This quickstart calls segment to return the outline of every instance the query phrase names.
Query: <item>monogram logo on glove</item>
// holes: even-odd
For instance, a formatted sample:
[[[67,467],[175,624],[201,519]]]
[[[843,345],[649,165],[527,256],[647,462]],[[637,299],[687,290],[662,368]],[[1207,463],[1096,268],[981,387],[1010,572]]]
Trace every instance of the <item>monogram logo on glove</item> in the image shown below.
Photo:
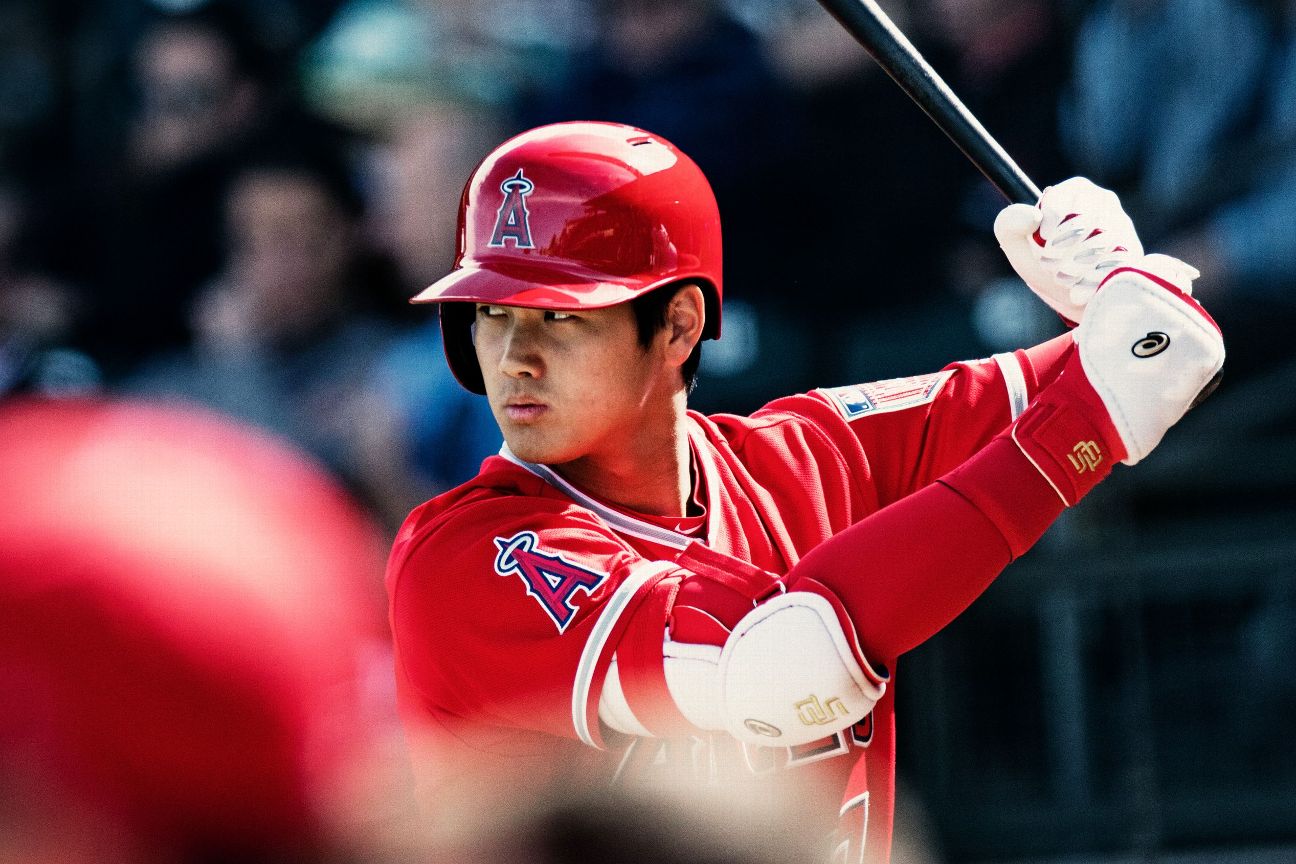
[[[1066,456],[1078,473],[1082,474],[1088,471],[1094,471],[1104,458],[1100,448],[1094,440],[1078,442],[1074,447],[1072,452]]]
[[[1151,331],[1133,345],[1131,350],[1135,357],[1146,358],[1155,356],[1163,352],[1170,345],[1170,338],[1166,333],[1158,331]]]
[[[811,696],[798,702],[794,706],[798,712],[798,717],[801,723],[806,726],[823,725],[830,723],[836,717],[847,717],[848,711],[839,697],[831,697],[824,703],[816,695]]]

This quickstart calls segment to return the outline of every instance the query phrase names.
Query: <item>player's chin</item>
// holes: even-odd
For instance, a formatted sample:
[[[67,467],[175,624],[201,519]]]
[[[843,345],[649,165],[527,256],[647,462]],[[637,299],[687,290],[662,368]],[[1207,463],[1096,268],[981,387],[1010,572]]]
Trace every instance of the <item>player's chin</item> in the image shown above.
[[[502,427],[504,439],[511,452],[524,461],[543,464],[558,464],[567,460],[570,449],[570,442],[552,434],[550,430],[541,430],[531,426],[516,426],[509,424]]]

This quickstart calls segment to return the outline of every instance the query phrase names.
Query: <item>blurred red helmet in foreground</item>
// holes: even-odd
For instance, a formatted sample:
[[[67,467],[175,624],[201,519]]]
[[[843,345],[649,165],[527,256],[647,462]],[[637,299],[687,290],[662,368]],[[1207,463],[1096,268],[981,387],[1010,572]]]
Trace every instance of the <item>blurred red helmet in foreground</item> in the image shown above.
[[[378,539],[364,516],[320,469],[280,443],[221,419],[131,403],[19,401],[0,404],[0,631],[0,791],[36,787],[51,795],[55,816],[64,803],[162,858],[229,856],[255,860],[312,848],[322,840],[320,803],[361,737],[354,690],[357,646],[370,628],[364,582],[376,580]]]

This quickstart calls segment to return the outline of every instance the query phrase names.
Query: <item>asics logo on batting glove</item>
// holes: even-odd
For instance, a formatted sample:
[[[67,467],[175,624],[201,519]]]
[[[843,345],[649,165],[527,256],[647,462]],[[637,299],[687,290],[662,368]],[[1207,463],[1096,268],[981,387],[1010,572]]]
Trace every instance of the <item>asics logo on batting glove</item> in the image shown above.
[[[1146,336],[1138,341],[1132,346],[1131,351],[1136,357],[1145,358],[1155,356],[1169,347],[1170,339],[1167,334],[1157,331],[1150,331]]]
[[[994,231],[1007,259],[1026,284],[1064,319],[1073,324],[1082,320],[1084,309],[1104,277],[1115,268],[1143,257],[1143,248],[1132,223],[1115,194],[1080,176],[1046,188],[1037,205],[1015,204],[1003,209],[995,220]]]

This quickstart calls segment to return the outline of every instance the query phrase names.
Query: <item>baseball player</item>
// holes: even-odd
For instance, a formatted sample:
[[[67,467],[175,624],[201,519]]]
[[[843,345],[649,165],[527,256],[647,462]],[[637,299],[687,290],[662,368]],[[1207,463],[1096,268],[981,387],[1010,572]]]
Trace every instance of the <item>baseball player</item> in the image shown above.
[[[994,225],[1008,258],[1032,289],[1076,328],[1047,343],[915,377],[818,390],[773,401],[750,416],[702,416],[686,409],[702,340],[721,336],[722,304],[720,220],[707,180],[687,156],[652,132],[615,124],[580,122],[544,126],[510,139],[486,157],[464,189],[456,267],[413,301],[438,304],[449,365],[465,388],[487,396],[506,443],[475,479],[415,509],[398,534],[387,572],[401,706],[411,733],[436,742],[438,782],[458,767],[497,762],[520,781],[602,770],[613,783],[657,777],[751,775],[757,784],[817,777],[843,796],[822,813],[838,822],[842,858],[883,861],[890,855],[894,778],[896,658],[940,630],[1113,468],[1143,459],[1223,365],[1220,329],[1188,293],[1195,270],[1172,258],[1146,255],[1115,196],[1078,177],[1046,190],[1037,207],[1014,205]]]

